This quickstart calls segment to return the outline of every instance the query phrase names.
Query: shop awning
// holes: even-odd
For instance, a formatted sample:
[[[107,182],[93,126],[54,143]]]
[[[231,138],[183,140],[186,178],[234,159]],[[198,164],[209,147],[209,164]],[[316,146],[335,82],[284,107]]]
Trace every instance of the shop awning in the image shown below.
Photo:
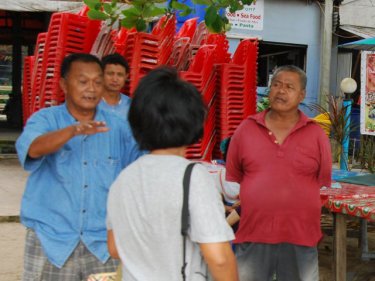
[[[365,38],[371,38],[375,37],[375,28],[369,27],[365,27],[350,25],[340,25],[340,29],[344,30],[360,37]]]
[[[370,51],[375,51],[375,38],[365,38],[367,39],[357,40],[359,41],[350,42],[345,44],[339,45],[339,47],[344,48],[359,50]]]
[[[79,0],[79,1],[75,0],[71,1],[65,0],[66,1],[54,0],[0,0],[0,10],[15,11],[41,12],[44,11],[52,12],[63,11],[76,11],[80,9],[83,5],[83,1]]]

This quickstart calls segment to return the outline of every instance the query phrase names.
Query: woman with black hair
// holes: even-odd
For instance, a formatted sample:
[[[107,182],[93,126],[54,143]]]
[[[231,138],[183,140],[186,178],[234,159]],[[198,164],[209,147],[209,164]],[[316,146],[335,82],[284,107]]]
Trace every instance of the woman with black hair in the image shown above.
[[[129,112],[129,121],[135,138],[141,149],[149,150],[150,154],[144,155],[122,172],[111,188],[108,200],[108,242],[111,255],[120,257],[123,268],[123,280],[181,280],[181,266],[183,262],[183,240],[181,234],[181,213],[183,201],[183,178],[185,170],[190,161],[184,158],[186,147],[201,139],[206,111],[201,95],[194,86],[180,79],[174,69],[163,67],[152,71],[142,79],[134,95]],[[224,209],[220,195],[211,177],[203,165],[195,165],[191,175],[189,202],[190,224],[186,245],[186,280],[207,280],[206,267],[201,257],[202,255],[214,280],[238,280],[236,262],[229,241],[234,239],[233,232],[225,220]]]

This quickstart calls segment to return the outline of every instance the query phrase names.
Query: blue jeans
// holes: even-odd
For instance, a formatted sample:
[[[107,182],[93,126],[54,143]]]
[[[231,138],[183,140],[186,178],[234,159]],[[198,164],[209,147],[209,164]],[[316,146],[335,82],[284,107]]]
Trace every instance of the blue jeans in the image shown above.
[[[275,273],[278,281],[319,281],[319,277],[318,254],[317,247],[308,247],[295,245],[286,243],[274,244],[248,243],[236,244],[236,254],[240,281],[272,281]]]

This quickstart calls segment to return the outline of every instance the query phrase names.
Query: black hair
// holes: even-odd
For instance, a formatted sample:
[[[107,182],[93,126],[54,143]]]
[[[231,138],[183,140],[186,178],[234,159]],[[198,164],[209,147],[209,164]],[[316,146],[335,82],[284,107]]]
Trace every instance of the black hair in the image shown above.
[[[95,63],[99,65],[103,71],[103,67],[101,62],[96,56],[86,53],[74,53],[65,57],[61,65],[60,73],[62,78],[66,78],[70,70],[72,63],[75,62]]]
[[[304,90],[306,89],[307,81],[307,77],[305,72],[300,68],[296,66],[292,65],[285,65],[277,68],[273,73],[273,75],[271,79],[271,84],[279,73],[282,72],[292,72],[298,74],[300,78],[300,81],[302,89]]]
[[[203,136],[203,125],[206,114],[206,109],[201,95],[197,89],[191,84],[179,78],[176,70],[170,67],[162,66],[152,71],[142,78],[135,92],[129,111],[128,119],[134,136],[141,149],[150,150],[178,147],[190,145],[195,143]]]
[[[120,65],[124,67],[126,71],[126,73],[129,73],[129,67],[128,63],[124,57],[117,53],[113,53],[115,54],[110,54],[103,57],[102,59],[103,69],[105,69],[106,65],[111,64]]]

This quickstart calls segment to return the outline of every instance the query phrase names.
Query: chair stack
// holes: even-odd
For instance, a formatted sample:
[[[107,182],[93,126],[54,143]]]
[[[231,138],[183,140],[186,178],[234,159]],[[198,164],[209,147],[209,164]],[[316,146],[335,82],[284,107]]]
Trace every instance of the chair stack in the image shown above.
[[[111,54],[115,52],[115,41],[117,38],[117,30],[114,30],[109,27],[108,26],[106,22],[102,22],[100,30],[92,46],[90,53],[97,56],[99,58],[101,58],[107,55]]]
[[[193,59],[189,56],[191,55],[190,46],[192,40],[196,32],[197,28],[197,22],[198,18],[192,18],[185,21],[176,35],[171,55],[169,59],[168,64],[169,65],[176,68],[177,70],[182,71],[187,70],[189,66],[189,62]]]
[[[256,112],[256,99],[257,69],[258,43],[257,39],[247,39],[240,42],[230,63],[222,63],[217,65],[217,78],[218,104],[216,112],[218,116],[216,126],[218,134],[217,146],[215,147],[214,156],[221,158],[219,146],[221,141],[228,137],[232,136],[234,132],[243,119]]]
[[[59,86],[60,74],[60,66],[65,56],[72,53],[89,53],[100,29],[100,21],[89,20],[87,17],[68,13],[54,13],[51,18],[47,36],[43,58],[42,79],[42,86],[40,92],[35,94],[40,96],[40,108],[61,104],[65,100],[65,96]]]
[[[180,77],[185,80],[193,84],[201,93],[208,110],[207,118],[204,125],[204,134],[201,140],[197,143],[188,147],[186,153],[186,157],[190,159],[200,159],[209,160],[211,159],[212,151],[215,145],[216,137],[215,129],[216,109],[215,91],[216,83],[216,77],[214,69],[214,65],[216,62],[216,46],[212,45],[203,45],[198,50],[188,70],[180,72]]]
[[[231,59],[231,55],[229,52],[229,42],[226,37],[225,34],[208,34],[206,41],[205,39],[205,44],[214,45],[216,46],[217,59],[217,63],[229,63]]]
[[[130,67],[130,80],[128,93],[129,93],[131,97],[140,79],[147,73],[158,66],[167,64],[168,61],[172,52],[176,27],[175,22],[175,17],[162,16],[154,27],[151,33],[135,32],[128,32],[126,39],[126,49],[124,55],[128,62]]]
[[[33,70],[31,76],[31,86],[32,84],[31,93],[31,102],[28,113],[29,113],[29,117],[33,113],[40,109],[40,98],[39,94],[41,90],[42,84],[43,59],[45,47],[47,36],[47,32],[38,34],[37,40],[34,52],[34,63]]]
[[[32,87],[32,74],[34,66],[35,57],[33,56],[26,56],[24,59],[23,74],[22,100],[23,120],[23,124],[25,125],[27,120],[31,114],[30,109],[31,109]]]
[[[190,43],[193,38],[197,28],[197,24],[198,18],[196,17],[194,18],[192,18],[185,21],[176,35],[176,39],[183,38],[189,38]]]

